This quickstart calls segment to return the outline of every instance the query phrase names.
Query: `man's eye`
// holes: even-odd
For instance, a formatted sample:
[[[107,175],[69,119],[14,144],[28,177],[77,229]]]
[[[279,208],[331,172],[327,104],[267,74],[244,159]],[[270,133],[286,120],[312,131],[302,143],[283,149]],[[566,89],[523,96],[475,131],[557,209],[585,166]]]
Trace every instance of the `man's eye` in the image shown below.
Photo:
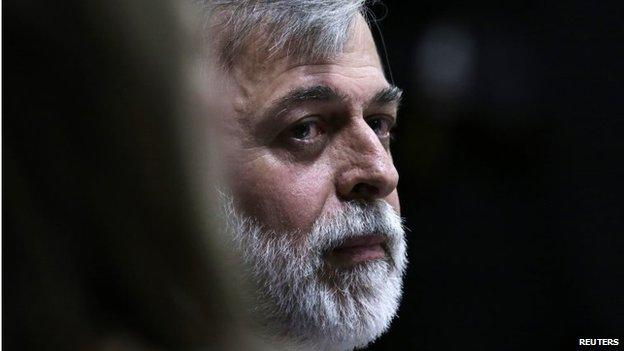
[[[380,137],[387,137],[390,135],[390,131],[392,127],[392,122],[388,118],[382,117],[374,117],[367,120],[367,122],[371,129]]]
[[[309,140],[313,139],[323,133],[320,127],[318,122],[314,120],[307,120],[296,125],[291,128],[289,132],[291,138],[299,140]]]

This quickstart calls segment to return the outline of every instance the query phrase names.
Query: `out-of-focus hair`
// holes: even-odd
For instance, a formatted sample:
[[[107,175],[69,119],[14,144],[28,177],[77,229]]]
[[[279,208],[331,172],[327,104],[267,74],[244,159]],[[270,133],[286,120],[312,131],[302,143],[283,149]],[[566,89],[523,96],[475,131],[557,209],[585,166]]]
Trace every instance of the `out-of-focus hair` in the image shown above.
[[[44,1],[6,1],[4,31],[5,103],[3,107],[3,304],[3,346],[8,350],[127,350],[242,349],[229,343],[239,337],[235,314],[229,303],[230,292],[222,283],[225,264],[218,258],[217,249],[208,239],[215,230],[213,211],[196,204],[184,159],[187,155],[178,131],[196,127],[182,124],[192,95],[187,88],[185,63],[190,39],[179,3],[166,0],[114,0],[89,2],[70,0],[60,5]]]

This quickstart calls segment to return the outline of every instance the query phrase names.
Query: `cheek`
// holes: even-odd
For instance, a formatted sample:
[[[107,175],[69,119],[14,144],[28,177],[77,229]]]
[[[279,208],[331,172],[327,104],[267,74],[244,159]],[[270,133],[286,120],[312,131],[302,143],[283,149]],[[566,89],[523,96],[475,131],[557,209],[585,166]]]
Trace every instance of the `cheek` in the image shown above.
[[[330,172],[322,166],[306,166],[286,165],[267,156],[255,160],[242,166],[241,170],[232,176],[234,193],[244,211],[249,215],[256,217],[271,229],[280,230],[294,230],[298,229],[307,230],[323,211],[326,204],[334,189],[332,178]]]
[[[384,200],[394,208],[396,212],[400,215],[400,202],[397,190],[395,189],[394,191],[387,196]]]

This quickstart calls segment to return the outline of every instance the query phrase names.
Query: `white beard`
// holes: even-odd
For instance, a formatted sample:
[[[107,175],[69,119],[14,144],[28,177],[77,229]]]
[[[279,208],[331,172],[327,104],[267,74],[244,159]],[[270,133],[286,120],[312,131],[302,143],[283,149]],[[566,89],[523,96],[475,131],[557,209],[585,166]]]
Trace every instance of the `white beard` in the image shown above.
[[[386,331],[397,310],[402,292],[402,276],[407,263],[405,238],[401,219],[389,204],[384,201],[346,203],[343,211],[319,218],[308,233],[294,232],[278,233],[266,229],[256,220],[242,215],[229,199],[224,199],[225,219],[237,250],[243,256],[246,280],[250,283],[248,296],[252,299],[251,315],[265,337],[283,342],[289,342],[298,347],[322,350],[347,350],[364,347]],[[388,256],[384,259],[361,263],[349,268],[340,268],[329,265],[324,255],[347,239],[370,234],[386,236],[385,248]]]

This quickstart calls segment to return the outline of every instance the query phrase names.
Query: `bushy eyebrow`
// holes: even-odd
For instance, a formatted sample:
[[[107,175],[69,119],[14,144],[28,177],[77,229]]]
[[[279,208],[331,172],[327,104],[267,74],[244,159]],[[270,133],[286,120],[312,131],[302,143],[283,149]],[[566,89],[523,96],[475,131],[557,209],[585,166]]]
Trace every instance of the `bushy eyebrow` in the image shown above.
[[[323,85],[318,85],[314,86],[298,88],[292,90],[272,104],[267,114],[268,117],[277,117],[295,106],[308,102],[329,102],[344,101],[348,99],[347,97],[339,93],[330,87]]]
[[[326,85],[318,85],[314,86],[297,88],[292,90],[272,104],[267,113],[267,117],[277,117],[295,106],[309,102],[337,102],[350,100],[349,96],[345,95]],[[367,104],[367,106],[374,105],[385,105],[394,103],[398,106],[401,100],[402,90],[395,86],[391,85],[378,91]]]
[[[390,85],[390,86],[383,89],[376,93],[369,104],[376,105],[384,105],[393,103],[398,106],[400,104],[402,96],[402,90],[394,85]]]

